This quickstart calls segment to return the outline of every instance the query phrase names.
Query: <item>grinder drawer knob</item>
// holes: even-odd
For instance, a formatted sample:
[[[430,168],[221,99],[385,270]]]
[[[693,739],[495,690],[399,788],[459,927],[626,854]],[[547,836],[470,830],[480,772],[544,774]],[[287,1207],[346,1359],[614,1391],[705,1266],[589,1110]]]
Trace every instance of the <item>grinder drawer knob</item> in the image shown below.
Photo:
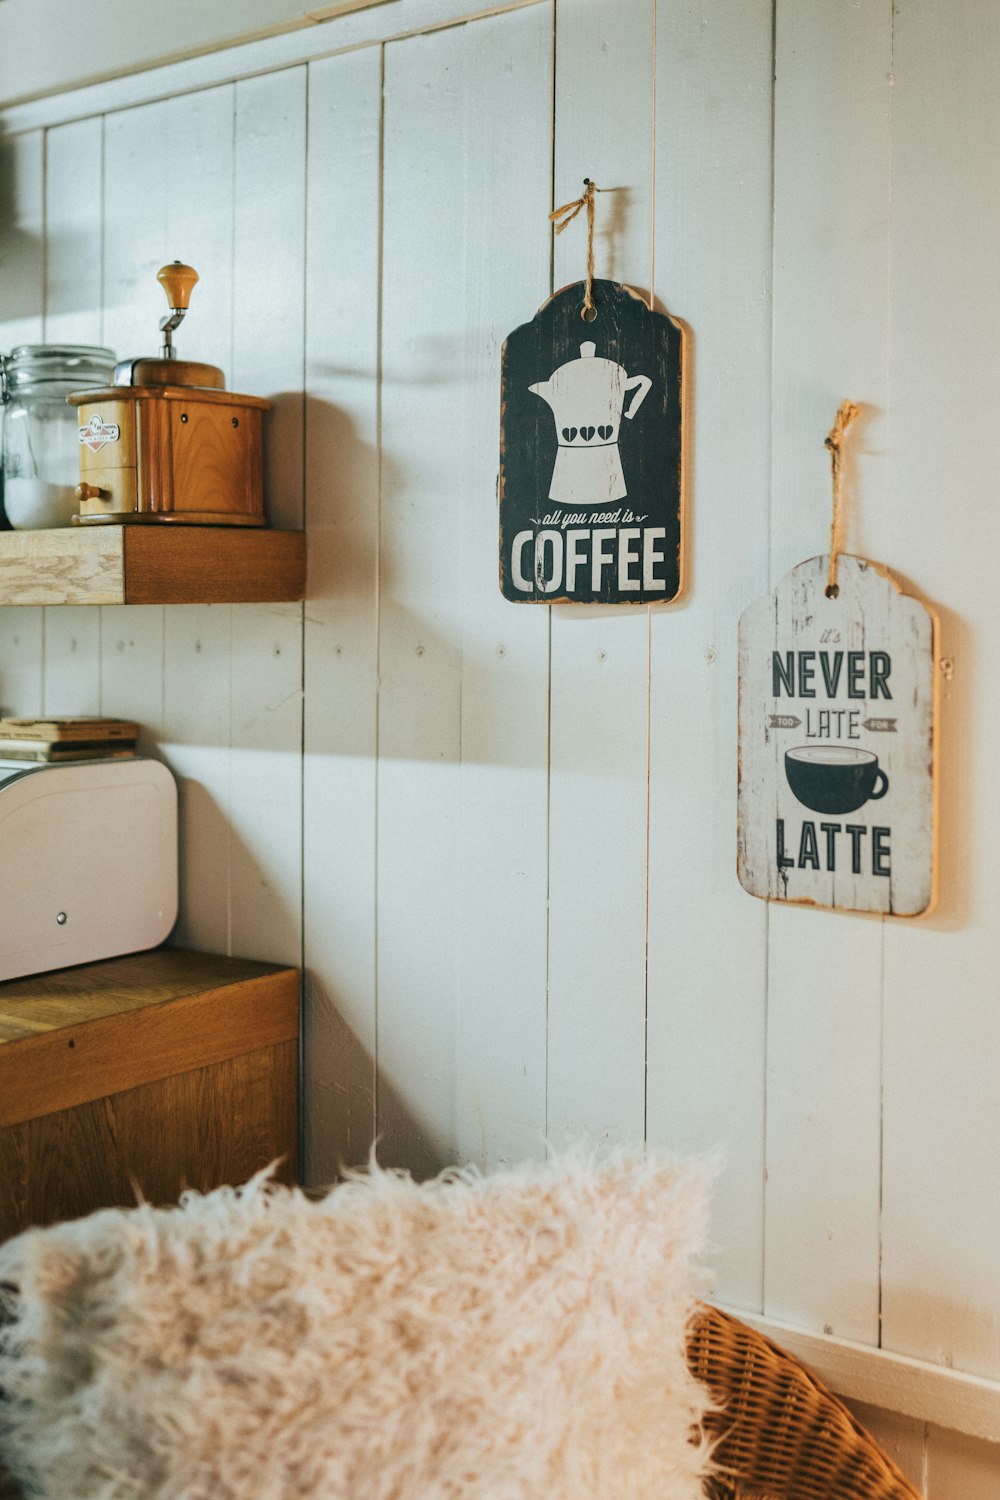
[[[75,494],[78,500],[82,502],[93,499],[101,499],[106,497],[107,492],[100,487],[85,482],[81,482],[75,488]]]

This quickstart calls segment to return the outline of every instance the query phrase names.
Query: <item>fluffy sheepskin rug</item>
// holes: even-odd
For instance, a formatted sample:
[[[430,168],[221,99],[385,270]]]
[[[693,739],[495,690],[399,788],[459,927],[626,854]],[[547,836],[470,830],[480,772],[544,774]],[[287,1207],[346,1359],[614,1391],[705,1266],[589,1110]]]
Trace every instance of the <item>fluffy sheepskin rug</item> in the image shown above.
[[[485,1177],[462,1171],[425,1184],[374,1167],[316,1202],[258,1176],[241,1189],[186,1195],[179,1209],[108,1211],[51,1229],[31,1231],[0,1249],[5,1325],[0,1333],[0,1448],[16,1473],[44,1500],[287,1500],[698,1500],[709,1464],[706,1444],[694,1436],[709,1399],[687,1370],[683,1340],[700,1276],[695,1265],[704,1234],[706,1192],[703,1174],[653,1159],[596,1163],[573,1158]]]

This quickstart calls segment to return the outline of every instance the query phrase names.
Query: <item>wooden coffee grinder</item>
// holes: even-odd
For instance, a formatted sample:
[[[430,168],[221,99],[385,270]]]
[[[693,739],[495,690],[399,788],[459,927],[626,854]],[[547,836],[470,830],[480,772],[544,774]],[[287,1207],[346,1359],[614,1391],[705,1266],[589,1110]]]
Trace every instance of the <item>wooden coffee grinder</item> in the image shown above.
[[[173,522],[181,524],[264,526],[262,413],[271,405],[265,398],[226,392],[223,372],[215,366],[176,358],[171,336],[185,316],[198,273],[177,261],[158,271],[157,278],[166,293],[169,311],[159,324],[164,336],[159,356],[121,361],[115,366],[113,387],[73,392],[67,399],[79,408],[80,482],[76,490],[81,506],[74,524]]]

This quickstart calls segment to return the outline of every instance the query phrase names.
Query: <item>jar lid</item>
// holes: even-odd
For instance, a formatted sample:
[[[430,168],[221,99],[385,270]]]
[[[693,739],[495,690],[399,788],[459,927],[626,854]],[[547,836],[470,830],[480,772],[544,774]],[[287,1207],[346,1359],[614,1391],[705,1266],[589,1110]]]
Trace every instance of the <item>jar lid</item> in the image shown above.
[[[117,357],[111,349],[98,346],[28,344],[15,347],[4,363],[5,381],[11,390],[23,389],[43,382],[66,382],[81,385],[108,383]]]

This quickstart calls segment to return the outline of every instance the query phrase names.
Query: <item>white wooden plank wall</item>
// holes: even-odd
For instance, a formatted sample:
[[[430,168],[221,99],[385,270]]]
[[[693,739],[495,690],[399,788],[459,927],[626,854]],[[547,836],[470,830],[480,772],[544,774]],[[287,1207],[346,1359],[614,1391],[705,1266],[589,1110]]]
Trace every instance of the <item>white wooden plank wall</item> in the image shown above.
[[[890,278],[892,395],[889,450],[893,543],[904,572],[944,604],[942,648],[941,900],[936,914],[912,931],[887,928],[885,1005],[884,1338],[897,1348],[959,1368],[995,1374],[1000,1363],[1000,1159],[995,1148],[999,1096],[1000,1014],[995,1000],[1000,872],[996,854],[997,782],[990,748],[1000,733],[1000,716],[992,690],[1000,640],[994,561],[1000,546],[1000,514],[992,500],[1000,443],[990,412],[1000,380],[1000,349],[993,335],[1000,309],[1000,290],[990,268],[1000,230],[1000,182],[991,166],[1000,147],[1000,95],[995,87],[1000,50],[1000,10],[962,0],[944,14],[925,0],[911,0],[896,17],[893,233]]]
[[[43,335],[46,342],[102,344],[103,219],[94,213],[94,192],[101,193],[103,170],[103,120],[97,116],[47,131],[45,145],[45,262]],[[42,710],[63,713],[91,713],[100,702],[100,610],[69,607],[43,611],[46,668],[42,680]]]
[[[866,420],[853,446],[862,514],[877,516],[884,503],[888,236],[890,189],[891,5],[830,5],[826,0],[799,0],[776,8],[775,77],[771,562],[772,585],[796,563],[829,549],[831,474],[823,441],[844,396],[863,405]],[[882,925],[877,918],[771,905],[768,944],[767,1115],[764,1309],[768,1315],[863,1342],[878,1342],[879,1282],[880,1068]]]
[[[485,1168],[539,1154],[545,1126],[548,685],[549,609],[511,609],[497,587],[497,541],[490,502],[495,491],[499,353],[504,336],[525,318],[524,287],[546,287],[549,272],[551,151],[542,147],[551,137],[552,24],[546,5],[462,29],[465,112],[469,122],[458,190],[464,207],[461,324],[455,344],[460,369],[459,448],[462,537],[459,559],[462,659],[460,824],[458,846],[457,978],[454,1153]],[[521,232],[497,235],[496,204],[510,204]]]
[[[279,526],[301,527],[304,513],[305,341],[307,70],[301,67],[236,83],[234,108],[232,387],[240,391],[261,392],[273,400],[265,475],[270,519]],[[302,868],[302,724],[303,610],[296,604],[264,608],[242,605],[231,608],[229,758],[230,947],[234,953],[295,964],[301,952]]]
[[[379,330],[382,50],[373,48],[313,64],[309,70],[306,435],[309,602],[306,609],[305,662],[303,904],[306,993],[304,1045],[306,1140],[314,1180],[331,1181],[341,1164],[363,1161],[375,1136],[376,981],[375,968],[376,777],[378,736]]]
[[[0,703],[5,709],[133,715],[181,782],[184,847],[180,942],[304,964],[306,1156],[314,1181],[363,1159],[377,1135],[382,1159],[427,1172],[453,1160],[495,1166],[582,1134],[599,1146],[641,1141],[724,1157],[716,1198],[717,1292],[729,1303],[818,1331],[1000,1379],[995,953],[997,882],[992,664],[998,652],[995,392],[1000,386],[994,246],[1000,235],[1000,16],[988,0],[746,0],[541,0],[448,28],[455,6],[427,2],[424,33],[398,37],[370,11],[331,32],[348,50],[286,67],[272,42],[238,49],[212,85],[206,60],[164,71],[142,104],[133,79],[86,93],[106,114],[31,105],[30,128],[0,142],[0,350],[24,340],[107,342],[123,356],[152,349],[162,305],[154,270],[177,255],[202,272],[180,346],[224,366],[230,385],[272,397],[268,488],[273,519],[309,529],[310,600],[301,606],[0,611]],[[768,907],[744,895],[735,878],[736,620],[791,565],[827,547],[831,489],[823,438],[844,395],[863,403],[848,476],[848,547],[889,563],[943,611],[942,898],[936,915],[915,924]],[[496,585],[496,481],[501,339],[586,264],[583,218],[551,245],[547,209],[580,193],[585,175],[599,183],[597,273],[630,281],[687,324],[687,592],[662,612],[506,606]],[[865,1407],[859,1412],[931,1500],[994,1496],[1000,1477],[997,1448],[909,1417]]]
[[[599,1145],[633,1142],[643,1137],[645,1109],[646,917],[648,798],[649,609],[577,608],[563,605],[552,608],[549,883],[548,1136],[555,1143],[585,1135]],[[653,10],[649,0],[556,0],[554,190],[556,206],[580,195],[589,176],[605,191],[597,200],[596,272],[649,291],[652,265]],[[586,238],[582,214],[555,242],[555,289],[583,278],[586,267]]]
[[[3,182],[0,199],[3,208],[2,299],[0,303],[0,347],[5,353],[18,344],[37,341],[43,337],[45,297],[44,234],[45,218],[45,131],[37,130],[5,140],[0,136],[0,159],[3,165]],[[0,653],[4,666],[0,687],[0,708],[33,713],[42,709],[43,610],[32,608],[14,611],[0,609]]]
[[[772,68],[770,0],[735,7],[722,0],[709,4],[661,2],[657,5],[655,294],[686,325],[688,591],[676,608],[652,613],[650,793],[648,1127],[651,1142],[688,1151],[724,1150],[727,1165],[717,1184],[718,1296],[739,1306],[762,1306],[766,1001],[766,905],[745,898],[734,874],[737,619],[748,598],[766,589],[770,443],[769,420]],[[716,274],[705,276],[705,247],[711,245]],[[712,921],[719,936],[706,944],[706,924]]]
[[[459,585],[463,530],[462,433],[465,206],[462,200],[466,136],[479,128],[465,92],[465,33],[447,30],[388,47],[385,60],[383,185],[382,370],[377,837],[378,1121],[388,1155],[424,1172],[447,1160],[455,1129],[455,1024],[458,1007],[457,927],[461,798],[462,597]]]

